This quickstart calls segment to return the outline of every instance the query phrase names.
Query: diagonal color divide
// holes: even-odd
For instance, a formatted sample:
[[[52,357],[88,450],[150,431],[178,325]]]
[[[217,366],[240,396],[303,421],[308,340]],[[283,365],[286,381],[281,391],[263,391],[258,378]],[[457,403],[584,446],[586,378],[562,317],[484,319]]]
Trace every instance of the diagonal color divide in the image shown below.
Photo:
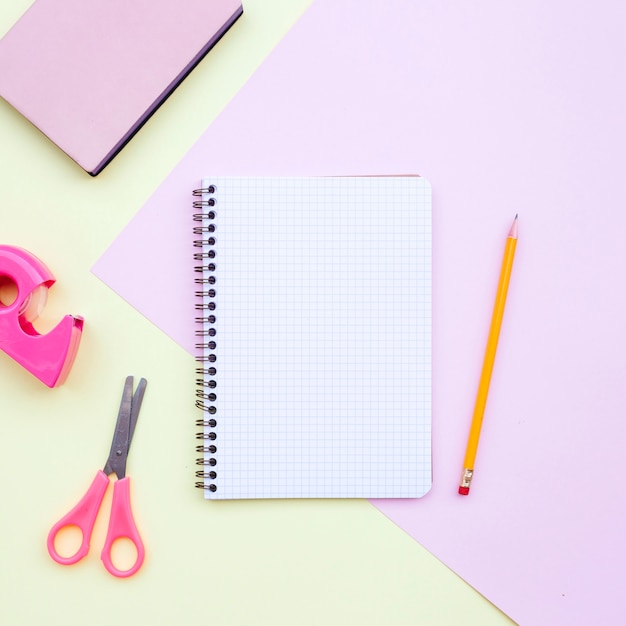
[[[626,228],[626,189],[621,185],[626,105],[622,63],[626,48],[620,29],[626,10],[617,0],[579,9],[561,0],[547,4],[534,0],[519,6],[487,0],[470,3],[369,3],[366,11],[357,0],[317,0],[255,75],[164,182],[92,270],[95,274],[182,346],[193,352],[190,210],[191,191],[206,174],[424,174],[433,185],[434,239],[434,436],[434,488],[421,501],[374,501],[378,508],[512,618],[523,624],[552,626],[618,622],[622,614],[626,507],[620,495],[626,422],[623,418],[626,299],[613,280],[626,264],[626,251],[612,235]],[[513,213],[520,212],[520,239],[471,497],[457,496],[463,453],[504,236]],[[152,267],[140,290],[128,281],[127,267]],[[160,298],[163,281],[167,281],[169,300]]]

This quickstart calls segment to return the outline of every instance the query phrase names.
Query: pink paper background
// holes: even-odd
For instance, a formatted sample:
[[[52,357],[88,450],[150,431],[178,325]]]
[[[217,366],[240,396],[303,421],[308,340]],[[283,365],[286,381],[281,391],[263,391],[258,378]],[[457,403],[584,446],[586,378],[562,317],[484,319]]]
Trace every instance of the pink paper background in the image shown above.
[[[616,624],[623,621],[622,599],[626,585],[626,507],[622,493],[626,439],[626,278],[626,179],[624,172],[626,137],[626,5],[618,1],[590,2],[474,2],[318,0],[172,173],[96,265],[93,272],[183,346],[192,351],[190,252],[190,193],[204,174],[372,174],[418,172],[433,184],[434,252],[434,336],[434,485],[430,494],[418,501],[374,501],[377,507],[517,622],[537,626]],[[520,237],[471,496],[463,498],[456,493],[505,236],[515,213],[520,214]],[[146,278],[139,287],[129,265]]]

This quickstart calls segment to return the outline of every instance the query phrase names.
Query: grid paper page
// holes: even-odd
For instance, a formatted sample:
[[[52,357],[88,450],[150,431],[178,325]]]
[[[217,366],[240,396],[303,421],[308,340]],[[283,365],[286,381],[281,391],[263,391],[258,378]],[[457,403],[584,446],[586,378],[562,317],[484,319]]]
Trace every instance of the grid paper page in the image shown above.
[[[205,480],[205,495],[211,499],[249,498],[422,497],[431,487],[431,194],[429,182],[417,176],[400,177],[216,177],[202,180],[204,189],[213,184],[215,191],[202,199],[214,198],[215,252],[214,284],[215,321],[205,327],[215,329],[215,348],[205,352],[215,355],[215,398],[212,402],[214,426],[206,426],[205,435],[215,447],[204,459],[216,478]]]

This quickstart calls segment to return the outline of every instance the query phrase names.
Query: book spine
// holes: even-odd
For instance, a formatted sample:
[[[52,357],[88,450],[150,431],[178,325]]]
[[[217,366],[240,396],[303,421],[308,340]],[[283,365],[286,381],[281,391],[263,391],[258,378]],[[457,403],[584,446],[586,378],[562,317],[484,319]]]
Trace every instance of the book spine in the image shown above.
[[[196,451],[199,455],[195,464],[203,468],[196,471],[196,487],[213,492],[217,491],[218,463],[216,456],[217,449],[215,429],[217,425],[217,367],[215,350],[217,346],[216,309],[216,208],[215,186],[209,185],[193,191],[194,223],[194,264],[196,343],[196,407],[204,412],[203,418],[196,420],[196,426],[203,429],[196,434],[196,439],[200,442],[196,447]]]

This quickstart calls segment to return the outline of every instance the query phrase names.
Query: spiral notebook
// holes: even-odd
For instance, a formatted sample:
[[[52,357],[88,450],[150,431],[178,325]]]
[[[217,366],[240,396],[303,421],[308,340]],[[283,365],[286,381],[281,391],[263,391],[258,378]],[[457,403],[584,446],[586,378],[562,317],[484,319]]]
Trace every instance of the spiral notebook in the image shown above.
[[[198,363],[196,405],[204,412],[198,422],[198,484],[207,499],[271,498],[415,498],[423,496],[431,487],[431,194],[429,182],[419,176],[361,177],[214,177],[202,179],[202,188],[194,191],[193,229]]]

